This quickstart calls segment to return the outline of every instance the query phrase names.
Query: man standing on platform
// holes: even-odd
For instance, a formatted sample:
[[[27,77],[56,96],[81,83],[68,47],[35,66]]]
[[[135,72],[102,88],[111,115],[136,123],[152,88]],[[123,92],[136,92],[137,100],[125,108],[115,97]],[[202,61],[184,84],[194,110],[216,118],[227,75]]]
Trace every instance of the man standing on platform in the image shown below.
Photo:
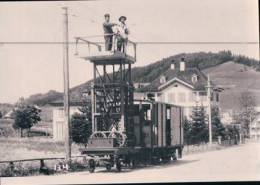
[[[113,32],[114,34],[112,27],[118,25],[114,23],[110,23],[110,16],[109,14],[105,14],[104,16],[105,18],[105,22],[103,24],[104,35],[105,43],[105,50],[107,51],[111,51],[113,42]]]
[[[127,18],[125,16],[121,16],[119,17],[119,21],[120,23],[118,27],[117,25],[117,32],[118,36],[117,41],[117,50],[125,53],[126,51],[126,46],[128,38],[129,30],[127,27],[125,22]]]

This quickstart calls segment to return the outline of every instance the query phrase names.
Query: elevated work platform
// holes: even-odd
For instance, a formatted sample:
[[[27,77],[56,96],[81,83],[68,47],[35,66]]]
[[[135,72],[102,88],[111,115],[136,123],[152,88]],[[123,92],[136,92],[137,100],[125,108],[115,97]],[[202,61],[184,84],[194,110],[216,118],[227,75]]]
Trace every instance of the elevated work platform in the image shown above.
[[[135,58],[131,56],[121,52],[117,51],[113,52],[109,51],[102,51],[100,52],[94,53],[90,56],[82,56],[81,58],[85,59],[86,60],[90,60],[92,62],[96,62],[94,63],[102,65],[105,64],[121,64],[119,63],[131,64],[135,63]]]
[[[111,44],[111,50],[106,50],[104,40],[104,36],[108,36],[106,35],[98,36],[93,38],[91,37],[76,37],[76,50],[75,55],[78,55],[79,57],[89,61],[94,62],[99,65],[114,64],[120,64],[124,63],[127,64],[131,64],[135,63],[136,59],[136,43],[131,41],[132,40],[127,40],[124,44],[125,48],[124,51],[120,51],[117,47],[117,37],[119,37],[115,34],[109,34],[109,36],[113,38]]]

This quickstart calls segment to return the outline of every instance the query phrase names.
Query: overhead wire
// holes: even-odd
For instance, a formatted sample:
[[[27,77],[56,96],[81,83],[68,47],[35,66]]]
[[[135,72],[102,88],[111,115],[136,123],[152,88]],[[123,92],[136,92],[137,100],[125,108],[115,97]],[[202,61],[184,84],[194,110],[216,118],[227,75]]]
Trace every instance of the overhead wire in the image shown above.
[[[159,44],[157,45],[166,44],[186,44],[190,45],[195,44],[235,44],[248,45],[252,45],[259,44],[259,42],[249,42],[239,41],[235,42],[215,41],[195,41],[191,42],[187,41],[138,41],[134,43],[143,45],[146,44],[152,44],[154,45]],[[1,46],[7,44],[62,44],[66,43],[70,44],[74,44],[77,42],[75,41],[66,42],[48,41],[0,41],[0,44]],[[91,36],[85,36],[80,38],[94,38],[98,36],[105,36],[103,35],[95,35]]]

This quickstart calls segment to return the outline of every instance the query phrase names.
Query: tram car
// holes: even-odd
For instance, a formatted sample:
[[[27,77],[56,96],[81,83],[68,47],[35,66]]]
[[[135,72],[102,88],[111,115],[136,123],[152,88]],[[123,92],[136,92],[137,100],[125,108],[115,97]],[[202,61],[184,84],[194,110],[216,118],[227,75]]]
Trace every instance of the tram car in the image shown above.
[[[88,140],[87,148],[81,148],[81,153],[91,157],[88,161],[89,171],[94,173],[96,166],[105,166],[109,171],[114,165],[119,172],[123,166],[133,166],[147,164],[155,164],[159,162],[166,162],[181,157],[183,146],[183,128],[182,123],[183,119],[182,108],[174,105],[158,102],[151,100],[134,100],[134,88],[132,78],[132,66],[136,61],[136,44],[128,39],[127,44],[128,48],[123,52],[115,48],[110,51],[105,50],[99,42],[96,43],[77,37],[76,44],[80,41],[86,42],[89,47],[90,54],[79,56],[85,60],[90,61],[93,65],[93,80],[91,86],[92,131],[92,134]],[[78,56],[78,47],[76,47],[76,52]]]
[[[169,104],[145,100],[135,100],[133,107],[133,120],[132,120],[134,139],[132,146],[122,145],[125,141],[125,137],[116,132],[119,135],[107,135],[106,131],[101,131],[97,132],[89,138],[88,144],[86,148],[81,149],[82,154],[85,154],[92,157],[88,162],[90,172],[94,172],[97,166],[104,166],[108,171],[115,166],[118,171],[121,171],[122,166],[134,167],[137,165],[144,165],[149,164],[154,165],[163,162],[168,162],[172,160],[176,160],[182,156],[183,142],[183,116],[181,107]]]

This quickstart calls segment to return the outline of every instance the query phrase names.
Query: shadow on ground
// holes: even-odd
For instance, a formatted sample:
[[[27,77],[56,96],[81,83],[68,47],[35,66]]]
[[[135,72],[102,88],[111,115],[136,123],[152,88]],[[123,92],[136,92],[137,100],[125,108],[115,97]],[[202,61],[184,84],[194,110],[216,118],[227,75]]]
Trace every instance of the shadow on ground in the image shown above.
[[[113,173],[127,173],[144,169],[162,169],[174,166],[178,166],[187,164],[197,162],[200,160],[178,160],[176,161],[172,161],[168,163],[163,164],[151,165],[146,165],[138,166],[134,168],[128,167],[122,167],[122,171],[120,172],[118,172],[115,168],[114,166],[111,170],[112,171],[108,171],[104,168],[106,167],[97,167],[96,171],[93,173],[108,173],[106,174]]]

